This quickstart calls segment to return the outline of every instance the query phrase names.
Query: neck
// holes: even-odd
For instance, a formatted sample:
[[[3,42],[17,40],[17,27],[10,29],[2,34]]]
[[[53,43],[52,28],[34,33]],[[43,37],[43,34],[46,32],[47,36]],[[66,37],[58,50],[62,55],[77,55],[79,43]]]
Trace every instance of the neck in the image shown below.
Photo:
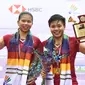
[[[19,31],[20,35],[20,39],[24,39],[25,40],[28,33],[29,32],[22,32],[20,29]]]
[[[58,37],[60,38],[54,38],[54,45],[58,46],[62,45],[62,41],[63,37]]]

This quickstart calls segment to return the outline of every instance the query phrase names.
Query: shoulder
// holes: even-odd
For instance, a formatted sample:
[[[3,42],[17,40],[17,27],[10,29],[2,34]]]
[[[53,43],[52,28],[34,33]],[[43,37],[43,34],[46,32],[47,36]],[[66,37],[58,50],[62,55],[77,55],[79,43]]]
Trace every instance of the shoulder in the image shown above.
[[[47,40],[42,41],[42,45],[45,46],[46,46],[46,45],[48,42],[51,37],[52,39],[52,36],[51,36],[46,39]]]
[[[76,41],[77,40],[76,37],[72,37],[65,34],[64,33],[64,37],[66,37],[70,40],[68,41]]]
[[[10,38],[14,35],[12,34],[6,34],[8,35],[4,35],[3,38],[6,39]]]
[[[36,36],[32,35],[32,38],[34,42],[41,42],[41,40]]]
[[[78,40],[74,37],[69,37],[69,40],[75,41]]]
[[[40,39],[37,37],[33,35],[32,34],[33,44],[34,48],[38,50],[39,52],[43,52],[43,46]]]
[[[47,40],[43,40],[45,41],[42,41],[42,45],[45,46],[47,42]]]
[[[78,53],[79,49],[79,41],[74,37],[69,37],[69,42],[70,48],[77,51]]]
[[[38,45],[42,44],[40,39],[37,37],[33,35],[32,36],[34,47],[37,47]]]
[[[9,42],[9,41],[13,35],[14,34],[6,34],[8,35],[4,35],[3,38],[5,44]]]
[[[80,44],[78,43],[79,41],[74,37],[69,37],[69,42],[72,44]]]

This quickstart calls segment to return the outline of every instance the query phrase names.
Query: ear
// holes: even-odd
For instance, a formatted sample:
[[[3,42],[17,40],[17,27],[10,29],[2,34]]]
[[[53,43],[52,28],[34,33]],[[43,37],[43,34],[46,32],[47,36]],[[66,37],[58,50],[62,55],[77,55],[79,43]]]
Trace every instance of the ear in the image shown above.
[[[17,21],[17,25],[19,22],[20,21]]]
[[[17,21],[18,26],[19,25],[19,21]]]

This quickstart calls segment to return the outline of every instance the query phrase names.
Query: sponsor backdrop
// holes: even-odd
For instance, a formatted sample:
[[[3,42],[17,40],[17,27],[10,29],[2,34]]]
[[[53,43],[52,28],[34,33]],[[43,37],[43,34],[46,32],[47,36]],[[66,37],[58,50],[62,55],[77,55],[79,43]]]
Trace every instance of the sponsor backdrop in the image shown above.
[[[23,11],[28,11],[32,13],[34,17],[34,20],[33,25],[31,30],[34,35],[38,36],[41,40],[42,41],[46,39],[51,35],[48,25],[48,20],[50,17],[52,15],[56,13],[60,14],[66,17],[66,26],[65,33],[70,36],[75,36],[74,33],[73,28],[72,24],[73,25],[75,21],[78,22],[79,22],[78,18],[76,17],[79,15],[85,14],[85,0],[2,0],[0,3],[0,37],[6,34],[11,33],[15,33],[17,31],[18,25],[17,27],[17,22],[18,14]],[[75,64],[75,67],[77,76],[79,83],[79,85],[85,85],[85,80],[84,82],[85,78],[85,55],[81,54],[82,53],[77,53]],[[7,56],[7,51],[5,47],[4,49],[0,50],[0,85],[2,85],[3,79],[4,78],[5,68]],[[40,85],[38,81],[40,80],[36,81],[37,83],[37,85]],[[40,79],[42,78],[37,78]]]

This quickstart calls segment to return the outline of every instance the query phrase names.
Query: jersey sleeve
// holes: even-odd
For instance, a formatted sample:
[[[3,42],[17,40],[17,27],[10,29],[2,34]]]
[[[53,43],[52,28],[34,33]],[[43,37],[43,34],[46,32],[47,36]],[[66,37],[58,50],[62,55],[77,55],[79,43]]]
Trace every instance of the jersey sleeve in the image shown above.
[[[12,35],[4,35],[3,38],[5,46],[7,46],[8,47],[10,39],[11,39]]]

